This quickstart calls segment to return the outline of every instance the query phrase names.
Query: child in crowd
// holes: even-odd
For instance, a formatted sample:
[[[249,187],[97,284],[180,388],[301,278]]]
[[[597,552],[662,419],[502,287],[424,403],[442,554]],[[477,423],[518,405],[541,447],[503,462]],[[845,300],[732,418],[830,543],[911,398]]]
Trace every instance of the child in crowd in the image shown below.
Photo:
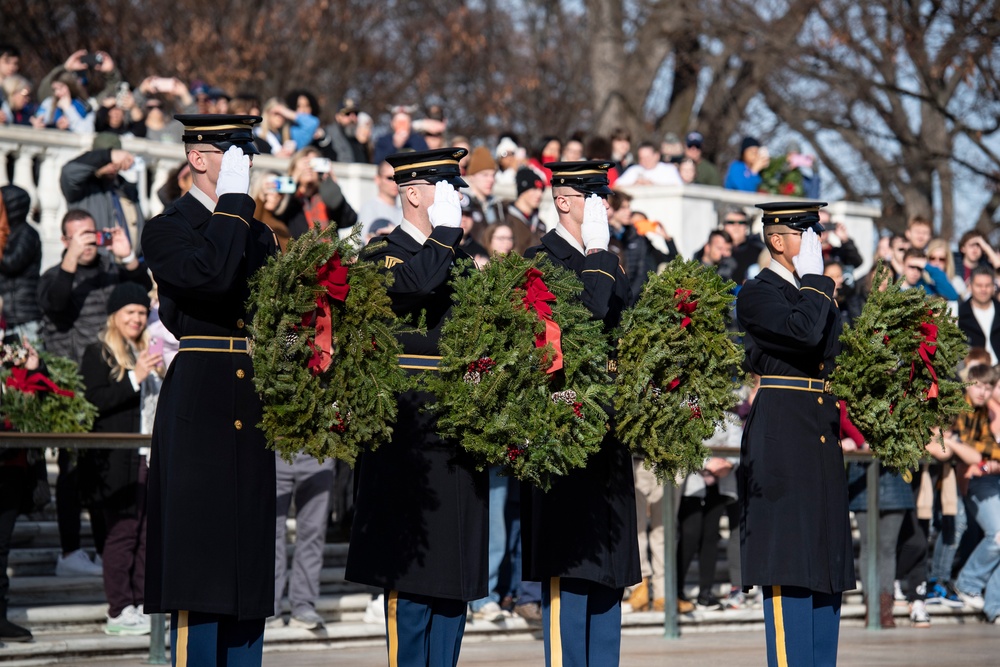
[[[971,446],[981,458],[977,463],[974,457],[962,457],[968,467],[960,477],[968,479],[968,495],[977,522],[984,532],[984,536],[967,560],[955,583],[956,592],[965,604],[984,613],[988,622],[996,622],[1000,616],[1000,523],[1000,504],[996,503],[1000,491],[1000,449],[990,425],[989,400],[1000,376],[1000,371],[987,365],[969,367],[966,398],[972,408],[971,412],[960,415],[953,428],[955,438],[962,443]]]

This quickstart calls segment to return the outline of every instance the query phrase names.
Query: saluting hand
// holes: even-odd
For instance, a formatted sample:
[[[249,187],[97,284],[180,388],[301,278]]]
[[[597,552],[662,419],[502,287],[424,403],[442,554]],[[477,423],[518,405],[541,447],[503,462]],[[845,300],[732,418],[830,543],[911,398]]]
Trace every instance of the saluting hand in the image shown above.
[[[806,275],[822,275],[824,268],[822,250],[822,246],[818,236],[814,230],[810,229],[802,233],[801,240],[800,251],[796,256],[792,258],[792,262],[799,277],[804,277]]]
[[[592,194],[584,202],[584,213],[581,228],[581,234],[585,249],[588,253],[592,250],[607,250],[610,242],[610,229],[605,201],[596,194]]]
[[[460,195],[450,183],[443,181],[438,181],[435,186],[435,195],[434,202],[428,209],[429,220],[434,228],[439,226],[457,228],[461,226],[461,212]]]
[[[218,179],[216,192],[219,197],[223,195],[232,193],[247,194],[249,189],[249,179],[250,159],[238,146],[231,146],[223,156]]]

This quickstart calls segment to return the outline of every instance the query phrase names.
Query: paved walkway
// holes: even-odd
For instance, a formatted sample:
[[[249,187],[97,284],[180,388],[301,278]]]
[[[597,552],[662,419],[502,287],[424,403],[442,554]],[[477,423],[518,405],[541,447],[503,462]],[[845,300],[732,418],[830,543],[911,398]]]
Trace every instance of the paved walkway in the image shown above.
[[[926,630],[907,628],[875,632],[856,627],[842,628],[838,664],[842,667],[945,665],[952,667],[981,667],[998,664],[1000,645],[1000,627],[981,623],[943,625]],[[707,667],[713,665],[732,667],[758,667],[765,664],[763,636],[759,630],[733,632],[691,633],[677,640],[666,640],[657,635],[630,635],[623,638],[621,667]],[[368,646],[355,648],[340,647],[322,650],[266,652],[263,667],[386,667],[385,647]],[[527,667],[544,664],[542,642],[537,640],[467,641],[463,646],[459,665],[463,667]],[[123,667],[143,664],[142,660],[133,658],[71,663],[89,667]]]

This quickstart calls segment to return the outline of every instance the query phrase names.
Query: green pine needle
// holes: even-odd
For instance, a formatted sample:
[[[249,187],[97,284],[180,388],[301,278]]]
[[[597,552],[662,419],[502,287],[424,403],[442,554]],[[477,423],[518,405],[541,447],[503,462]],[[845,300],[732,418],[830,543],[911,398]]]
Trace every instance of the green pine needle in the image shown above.
[[[551,264],[543,255],[530,260],[511,254],[493,259],[481,272],[461,265],[454,270],[454,303],[451,317],[443,326],[439,343],[443,357],[438,372],[422,374],[426,388],[437,396],[438,429],[443,437],[459,439],[466,450],[473,453],[483,465],[502,465],[509,474],[547,490],[553,478],[585,465],[588,457],[597,451],[607,431],[606,408],[610,403],[613,388],[606,370],[610,343],[602,328],[578,298],[583,287],[573,272]],[[536,348],[535,335],[545,329],[534,310],[526,310],[522,302],[526,271],[533,266],[542,271],[544,283],[555,296],[552,318],[560,327],[564,369],[546,374],[543,361],[551,352],[551,346]],[[496,364],[476,378],[470,374],[469,365],[486,357]],[[553,393],[575,391],[575,399],[553,401]],[[576,416],[572,403],[577,401],[581,417]]]
[[[49,379],[61,389],[75,392],[72,397],[62,396],[46,391],[39,391],[32,394],[14,390],[5,384],[11,373],[11,368],[0,369],[0,385],[3,389],[3,396],[0,405],[0,417],[8,421],[16,431],[28,433],[89,433],[98,414],[98,409],[84,398],[85,387],[76,362],[40,351],[40,358],[44,363]]]
[[[353,464],[363,447],[375,448],[390,438],[396,415],[396,395],[409,385],[403,370],[399,368],[397,355],[403,352],[396,338],[399,327],[386,292],[392,276],[369,262],[356,262],[357,252],[349,241],[338,239],[335,227],[322,232],[314,231],[290,242],[284,254],[273,258],[252,278],[250,308],[256,312],[252,326],[255,385],[264,403],[261,427],[270,445],[289,461],[300,451],[322,460],[330,456]],[[344,303],[330,299],[333,337],[333,360],[327,371],[317,375],[306,367],[313,353],[308,344],[315,334],[314,322],[302,319],[316,308],[316,296],[325,289],[318,286],[317,269],[325,263],[337,252],[348,269],[349,292]]]
[[[730,321],[734,283],[721,278],[715,270],[700,263],[676,258],[658,275],[650,277],[636,306],[625,313],[622,326],[624,333],[619,345],[618,375],[615,402],[618,436],[632,451],[645,455],[646,463],[662,481],[702,469],[709,452],[703,443],[726,418],[726,412],[735,404],[742,377],[738,370],[743,358],[743,350],[734,343],[726,325]],[[677,309],[684,297],[677,290],[690,290],[687,302],[698,301],[695,310],[687,316]],[[690,323],[682,328],[684,316],[690,317]],[[680,380],[675,388],[669,389],[674,380]]]
[[[880,262],[876,268],[873,286],[885,285],[885,289],[873,288],[855,324],[845,328],[841,338],[843,348],[831,379],[833,393],[847,402],[851,420],[865,436],[873,452],[885,466],[896,470],[915,469],[926,456],[925,445],[931,442],[936,429],[945,430],[966,407],[962,384],[954,379],[954,373],[967,348],[966,340],[942,299],[929,297],[922,289],[901,290],[899,283],[893,283],[888,268]],[[937,326],[937,346],[930,362],[937,376],[938,398],[927,397],[933,379],[918,351],[924,337],[918,329],[926,322]]]

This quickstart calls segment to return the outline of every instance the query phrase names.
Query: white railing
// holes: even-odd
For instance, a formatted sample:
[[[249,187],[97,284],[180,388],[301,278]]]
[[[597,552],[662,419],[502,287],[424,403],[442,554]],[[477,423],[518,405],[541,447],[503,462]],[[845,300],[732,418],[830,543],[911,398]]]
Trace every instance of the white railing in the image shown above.
[[[11,181],[29,192],[40,214],[38,227],[43,243],[43,270],[59,261],[63,248],[60,238],[59,223],[67,208],[60,186],[60,173],[63,165],[91,147],[94,135],[83,135],[60,131],[7,126],[0,128],[0,186],[8,183],[8,171],[12,171]],[[665,224],[683,256],[690,257],[704,244],[710,231],[717,226],[721,209],[727,206],[742,206],[751,209],[755,204],[775,200],[776,196],[734,191],[704,186],[638,186],[627,189],[634,197],[632,207]],[[122,147],[143,159],[147,168],[139,174],[140,206],[147,217],[158,214],[163,207],[155,193],[166,181],[169,172],[184,160],[182,145],[125,137]],[[828,209],[834,220],[844,223],[866,262],[854,272],[859,276],[870,269],[877,230],[873,221],[881,215],[878,207],[854,202],[833,202]],[[356,209],[375,195],[375,165],[336,163],[333,171],[349,203]],[[254,158],[254,167],[286,173],[289,161],[262,154]],[[555,224],[555,212],[551,197],[543,197],[541,217],[549,227]],[[498,196],[513,199],[514,191],[499,191]]]

